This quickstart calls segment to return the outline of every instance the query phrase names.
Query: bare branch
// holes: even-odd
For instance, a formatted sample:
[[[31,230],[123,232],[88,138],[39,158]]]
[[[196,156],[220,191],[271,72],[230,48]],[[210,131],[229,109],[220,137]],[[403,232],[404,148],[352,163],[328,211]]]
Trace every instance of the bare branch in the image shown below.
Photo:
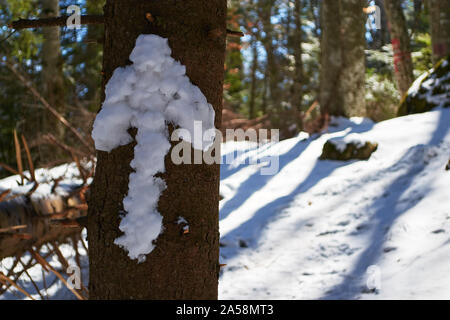
[[[4,61],[6,65],[14,74],[29,90],[43,105],[46,108],[62,123],[71,131],[90,152],[94,151],[92,147],[70,123],[55,109],[50,105],[47,101],[34,87],[21,73],[19,73],[12,63],[8,61]]]
[[[59,17],[38,19],[20,19],[11,23],[9,27],[17,30],[29,28],[33,28],[61,26],[66,26],[69,16],[63,16]],[[104,17],[101,15],[82,15],[80,23],[84,25],[95,24],[104,24]]]
[[[240,31],[236,31],[227,29],[226,32],[227,32],[227,36],[234,37],[244,37],[244,33]]]

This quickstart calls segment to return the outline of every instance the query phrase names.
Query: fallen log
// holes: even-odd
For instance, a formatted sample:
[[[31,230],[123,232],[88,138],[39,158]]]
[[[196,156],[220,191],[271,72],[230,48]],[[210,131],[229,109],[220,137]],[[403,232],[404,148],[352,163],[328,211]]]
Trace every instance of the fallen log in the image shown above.
[[[21,195],[10,200],[0,202],[0,260],[6,257],[15,256],[27,250],[33,246],[38,246],[50,242],[64,242],[74,235],[81,233],[83,226],[78,222],[83,220],[87,213],[84,198],[85,187],[79,187],[78,189],[66,196],[52,194],[45,198],[39,198]]]

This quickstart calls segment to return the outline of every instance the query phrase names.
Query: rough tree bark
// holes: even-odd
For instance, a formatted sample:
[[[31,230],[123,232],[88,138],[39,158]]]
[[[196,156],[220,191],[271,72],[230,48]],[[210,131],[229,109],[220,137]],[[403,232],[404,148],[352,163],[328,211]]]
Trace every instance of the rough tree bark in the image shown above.
[[[219,191],[219,165],[174,165],[168,156],[165,161],[166,171],[162,176],[168,186],[159,199],[158,209],[163,217],[164,231],[157,240],[155,249],[148,255],[145,262],[138,264],[136,260],[130,260],[126,252],[112,242],[122,234],[119,230],[119,215],[123,209],[122,202],[128,191],[128,183],[134,143],[116,149],[109,153],[98,151],[97,156],[98,161],[89,201],[89,213],[88,232],[90,267],[89,299],[216,299],[218,294],[219,252],[218,213]],[[116,68],[127,65],[137,37],[141,34],[155,34],[168,38],[172,51],[172,57],[186,66],[188,75],[192,82],[200,88],[216,112],[216,127],[220,127],[221,119],[226,27],[226,0],[147,1],[137,0],[108,0],[105,7],[104,76],[105,83]],[[185,235],[176,221],[180,215],[189,222],[190,232]],[[145,17],[149,12],[154,18],[153,23]]]
[[[436,62],[450,54],[450,0],[428,0],[428,4],[429,8],[430,16],[431,33],[432,41],[433,62],[437,63]]]
[[[321,42],[321,67],[319,100],[322,112],[332,115],[349,117],[354,116],[364,116],[366,112],[365,107],[365,57],[364,53],[365,45],[365,16],[363,12],[364,1],[356,0],[325,0],[322,4],[322,28],[323,32]]]
[[[414,80],[413,71],[413,65],[411,56],[410,43],[405,17],[403,13],[402,2],[401,0],[384,0],[384,4],[389,23],[389,27],[394,55],[394,67],[396,80],[398,89],[403,96],[406,93]]]

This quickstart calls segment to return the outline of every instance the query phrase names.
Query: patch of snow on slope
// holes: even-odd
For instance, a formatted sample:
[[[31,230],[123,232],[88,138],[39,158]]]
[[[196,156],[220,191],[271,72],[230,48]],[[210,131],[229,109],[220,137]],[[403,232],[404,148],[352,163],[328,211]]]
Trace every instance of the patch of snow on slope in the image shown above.
[[[35,175],[38,185],[35,191],[31,194],[31,198],[36,199],[46,198],[55,194],[62,196],[67,196],[75,188],[80,186],[83,182],[76,164],[74,162],[69,164],[64,164],[50,169],[40,168],[35,170]],[[25,194],[31,191],[35,184],[26,180],[25,180],[23,185],[20,184],[21,180],[20,175],[14,175],[0,180],[0,192],[7,190],[11,190],[11,195],[20,194]],[[53,193],[52,190],[54,184],[53,180],[58,180],[58,183]],[[29,171],[24,171],[23,174],[28,177],[30,176]],[[84,165],[87,167],[91,167],[90,163]],[[89,178],[87,182],[90,183],[93,178]]]
[[[137,38],[135,47],[130,56],[133,65],[116,69],[106,87],[106,98],[101,110],[96,118],[92,134],[97,149],[109,152],[119,146],[128,144],[133,140],[127,130],[132,127],[139,129],[136,136],[137,145],[134,150],[134,158],[130,166],[136,171],[130,174],[128,196],[122,201],[127,215],[122,218],[119,229],[125,233],[114,242],[126,250],[130,258],[144,261],[146,255],[154,249],[153,243],[162,231],[162,217],[156,209],[160,195],[167,185],[161,178],[155,177],[156,174],[165,172],[164,159],[170,148],[167,124],[172,123],[188,132],[180,137],[191,143],[195,149],[205,150],[209,148],[213,141],[203,142],[202,138],[205,132],[214,129],[214,110],[198,87],[192,84],[186,74],[186,68],[172,58],[168,40],[155,35],[142,35]],[[200,121],[202,126],[201,137],[194,133],[194,121]]]
[[[358,134],[353,133],[345,136],[341,138],[330,139],[329,142],[333,144],[339,152],[344,152],[348,144],[352,144],[359,148],[363,147],[366,143],[367,141],[364,139]]]

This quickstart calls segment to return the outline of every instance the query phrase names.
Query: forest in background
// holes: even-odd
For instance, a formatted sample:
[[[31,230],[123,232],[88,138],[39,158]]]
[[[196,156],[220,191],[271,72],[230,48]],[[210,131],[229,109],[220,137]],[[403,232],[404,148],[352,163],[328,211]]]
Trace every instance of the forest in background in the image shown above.
[[[60,148],[55,152],[53,147],[55,143],[73,146],[81,144],[42,104],[38,97],[29,91],[22,80],[13,73],[6,63],[12,64],[19,73],[31,82],[44,99],[56,110],[70,121],[90,145],[90,128],[101,101],[102,53],[103,27],[96,25],[83,25],[80,29],[56,28],[45,28],[14,30],[8,27],[9,22],[22,18],[51,17],[66,13],[69,5],[79,5],[83,14],[102,14],[104,1],[4,0],[0,2],[0,53],[2,57],[0,68],[0,143],[1,149],[0,162],[15,167],[14,130],[24,135],[29,144],[33,160],[39,166],[51,166],[68,161],[67,152]],[[281,128],[283,138],[291,137],[302,130],[311,131],[318,130],[317,120],[325,107],[321,105],[321,42],[324,49],[327,44],[322,38],[322,19],[324,4],[318,0],[228,0],[228,29],[244,31],[244,37],[229,37],[227,43],[224,92],[225,126],[232,126],[235,118],[254,119],[249,125],[259,124],[265,127]],[[395,60],[386,14],[382,0],[372,1],[362,1],[357,6],[365,10],[365,14],[357,15],[364,25],[360,33],[364,33],[364,87],[357,89],[362,93],[365,105],[356,113],[378,122],[395,116],[402,93],[395,80]],[[409,41],[414,79],[433,66],[429,1],[414,0],[410,1],[400,1],[407,29],[405,36]],[[376,16],[370,6],[379,6],[381,10],[381,26],[377,26]],[[77,148],[80,156],[91,151],[82,147]],[[329,79],[337,71],[324,66],[330,73]],[[353,20],[351,28],[357,30]],[[7,173],[2,169],[1,173],[4,177]]]

